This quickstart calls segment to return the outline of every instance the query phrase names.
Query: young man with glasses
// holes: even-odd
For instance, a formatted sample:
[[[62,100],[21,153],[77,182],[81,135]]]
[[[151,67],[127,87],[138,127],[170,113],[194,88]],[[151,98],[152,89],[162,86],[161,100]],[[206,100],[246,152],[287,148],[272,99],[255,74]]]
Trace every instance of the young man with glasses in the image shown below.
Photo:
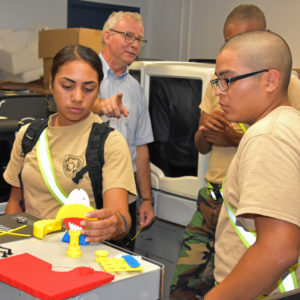
[[[217,285],[204,298],[205,300],[220,299],[228,300],[241,299],[255,299],[262,296],[279,294],[298,288],[300,280],[300,201],[300,152],[300,112],[290,105],[287,91],[291,75],[292,59],[290,49],[284,40],[277,34],[265,31],[252,31],[235,36],[223,45],[217,58],[216,73],[217,79],[211,81],[227,121],[234,122],[242,122],[250,126],[240,141],[238,149],[229,167],[223,189],[224,202],[220,214],[216,231],[215,260],[215,278]],[[287,192],[287,186],[294,187]]]
[[[152,204],[149,155],[147,144],[153,141],[153,137],[150,119],[145,95],[143,90],[139,83],[128,73],[128,66],[135,60],[139,53],[142,46],[146,45],[146,40],[144,40],[144,29],[141,15],[137,13],[119,11],[111,14],[104,25],[103,30],[103,50],[100,56],[102,62],[104,77],[100,87],[100,97],[95,103],[93,111],[102,115],[104,121],[110,120],[110,124],[121,132],[125,138],[129,146],[141,202],[139,209],[139,225],[145,227],[150,225],[155,218]],[[129,207],[132,219],[132,228],[130,234],[132,238],[135,235],[136,227],[136,204],[132,203]],[[133,250],[133,242],[128,247]],[[126,246],[125,242],[122,246]]]
[[[199,127],[195,135],[195,145],[199,152],[203,154],[210,153],[209,165],[205,176],[208,186],[201,189],[199,193],[197,209],[185,231],[183,243],[178,259],[175,272],[170,290],[170,299],[197,299],[197,295],[203,295],[215,285],[213,273],[214,265],[214,238],[216,226],[221,206],[223,202],[222,184],[224,180],[227,170],[232,159],[235,154],[241,138],[246,130],[246,126],[242,123],[231,122],[226,119],[219,103],[219,96],[216,96],[213,87],[217,85],[225,90],[236,81],[249,76],[260,76],[259,73],[267,71],[263,69],[258,73],[254,72],[231,78],[226,77],[221,77],[212,81],[212,84],[207,87],[205,94],[200,105],[201,115],[199,122]],[[256,30],[266,31],[266,21],[263,13],[256,5],[242,4],[233,9],[228,16],[224,25],[223,32],[225,41],[241,33]],[[300,82],[295,76],[291,76],[288,92],[289,101],[295,108],[300,109]]]

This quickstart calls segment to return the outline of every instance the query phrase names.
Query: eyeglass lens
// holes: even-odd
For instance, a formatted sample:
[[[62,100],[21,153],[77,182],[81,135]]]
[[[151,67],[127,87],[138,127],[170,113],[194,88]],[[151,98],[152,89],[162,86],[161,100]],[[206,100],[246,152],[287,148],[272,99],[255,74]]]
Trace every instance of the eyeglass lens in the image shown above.
[[[132,43],[135,42],[136,39],[138,43],[142,46],[146,45],[145,44],[145,40],[141,40],[143,39],[139,37],[137,37],[132,33],[127,33],[127,31],[124,35],[125,39],[128,43]]]
[[[229,87],[227,80],[223,79],[219,79],[218,81],[218,85],[222,91],[226,91]]]

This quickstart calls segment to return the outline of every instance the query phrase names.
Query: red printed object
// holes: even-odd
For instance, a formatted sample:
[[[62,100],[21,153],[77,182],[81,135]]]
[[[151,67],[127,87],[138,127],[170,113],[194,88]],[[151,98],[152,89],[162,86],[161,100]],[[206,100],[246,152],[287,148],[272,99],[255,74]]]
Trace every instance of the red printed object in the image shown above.
[[[48,300],[56,300],[68,298],[85,292],[110,282],[114,279],[114,275],[100,271],[96,271],[88,267],[79,267],[67,272],[60,272],[52,271],[52,265],[38,258],[27,253],[26,253],[5,258],[0,260],[0,281],[1,281],[26,292],[37,298]]]
[[[75,225],[77,225],[77,226],[82,228],[82,225],[81,227],[80,223],[82,220],[86,220],[87,219],[72,217],[74,218],[66,218],[65,217],[64,222],[68,230],[70,229],[69,223],[71,223]]]

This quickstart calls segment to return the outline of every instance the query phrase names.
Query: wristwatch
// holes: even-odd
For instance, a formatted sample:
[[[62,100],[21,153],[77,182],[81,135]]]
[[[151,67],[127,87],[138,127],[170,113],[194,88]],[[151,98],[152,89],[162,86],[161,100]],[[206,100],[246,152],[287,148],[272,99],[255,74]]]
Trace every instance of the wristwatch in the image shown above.
[[[124,222],[124,226],[123,233],[125,233],[127,229],[127,226],[128,228],[126,217],[125,219],[124,215],[120,214],[122,213],[120,211],[119,213]]]

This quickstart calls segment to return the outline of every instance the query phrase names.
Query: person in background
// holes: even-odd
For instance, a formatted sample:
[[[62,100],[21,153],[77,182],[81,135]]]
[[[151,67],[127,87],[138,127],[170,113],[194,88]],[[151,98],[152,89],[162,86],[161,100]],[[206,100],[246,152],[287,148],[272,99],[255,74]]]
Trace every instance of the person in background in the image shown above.
[[[300,153],[300,112],[290,105],[287,92],[291,75],[292,57],[288,44],[278,35],[267,31],[252,31],[237,35],[224,44],[219,53],[216,64],[217,79],[210,81],[220,99],[219,103],[226,119],[231,122],[242,122],[250,126],[240,141],[238,149],[228,169],[223,190],[224,200],[218,221],[216,233],[214,278],[218,284],[203,298],[208,300],[217,299],[254,299],[258,297],[283,293],[298,287],[300,280],[300,201]],[[286,192],[285,186],[291,186],[294,188]]]
[[[144,39],[144,29],[141,15],[137,13],[119,11],[111,14],[104,25],[103,30],[103,50],[100,55],[103,66],[104,79],[100,88],[100,98],[94,103],[93,112],[104,115],[103,120],[110,120],[110,125],[120,131],[125,138],[129,146],[138,189],[141,201],[138,211],[139,215],[139,224],[144,227],[150,225],[155,218],[152,202],[150,175],[150,169],[148,143],[153,142],[153,137],[150,119],[146,100],[144,92],[140,85],[128,72],[128,67],[135,59],[139,53],[141,48],[146,42]],[[135,235],[136,225],[136,204],[135,202],[130,205],[130,211],[132,219],[131,237]],[[134,246],[132,243],[129,249],[133,250]]]
[[[94,123],[102,123],[100,117],[90,112],[91,107],[97,97],[100,83],[103,77],[102,65],[98,55],[92,49],[79,45],[70,45],[59,51],[54,58],[51,72],[50,89],[53,95],[58,112],[50,116],[46,133],[48,144],[48,150],[51,157],[54,172],[53,176],[57,178],[58,183],[57,187],[62,189],[67,196],[75,189],[83,189],[89,197],[91,206],[95,207],[96,200],[88,173],[86,173],[77,185],[72,179],[78,171],[82,170],[87,165],[85,156],[90,132]],[[128,208],[128,202],[136,201],[136,188],[130,154],[126,141],[118,131],[114,130],[108,135],[104,145],[104,164],[102,168],[103,208],[89,212],[88,217],[98,219],[94,220],[82,221],[81,225],[87,227],[81,232],[87,236],[86,241],[91,242],[120,239],[129,232],[131,220]],[[4,174],[4,178],[12,187],[5,214],[23,212],[19,202],[24,199],[25,205],[25,212],[42,219],[54,219],[61,205],[54,197],[48,186],[47,176],[43,176],[40,164],[45,165],[39,154],[41,139],[25,157],[22,151],[22,140],[28,125],[24,125],[19,131],[13,146],[10,160]],[[21,173],[22,189],[19,177]]]
[[[198,198],[197,209],[192,218],[184,233],[183,245],[179,254],[175,272],[170,289],[170,299],[197,299],[197,295],[204,295],[207,291],[213,287],[215,282],[213,274],[214,264],[214,239],[216,226],[221,206],[223,201],[222,192],[222,185],[229,165],[236,152],[238,144],[247,126],[241,123],[230,122],[225,118],[224,113],[221,109],[219,103],[219,96],[215,95],[214,89],[209,85],[206,90],[205,94],[200,105],[201,113],[198,130],[195,134],[195,145],[199,152],[203,154],[210,153],[209,164],[208,169],[205,176],[208,186],[201,189]],[[223,30],[224,40],[226,41],[238,34],[254,30],[266,31],[266,20],[264,14],[257,6],[249,4],[242,4],[233,9],[226,19]],[[292,75],[290,81],[288,92],[288,97],[292,106],[299,110],[300,108],[300,81],[296,76]]]

